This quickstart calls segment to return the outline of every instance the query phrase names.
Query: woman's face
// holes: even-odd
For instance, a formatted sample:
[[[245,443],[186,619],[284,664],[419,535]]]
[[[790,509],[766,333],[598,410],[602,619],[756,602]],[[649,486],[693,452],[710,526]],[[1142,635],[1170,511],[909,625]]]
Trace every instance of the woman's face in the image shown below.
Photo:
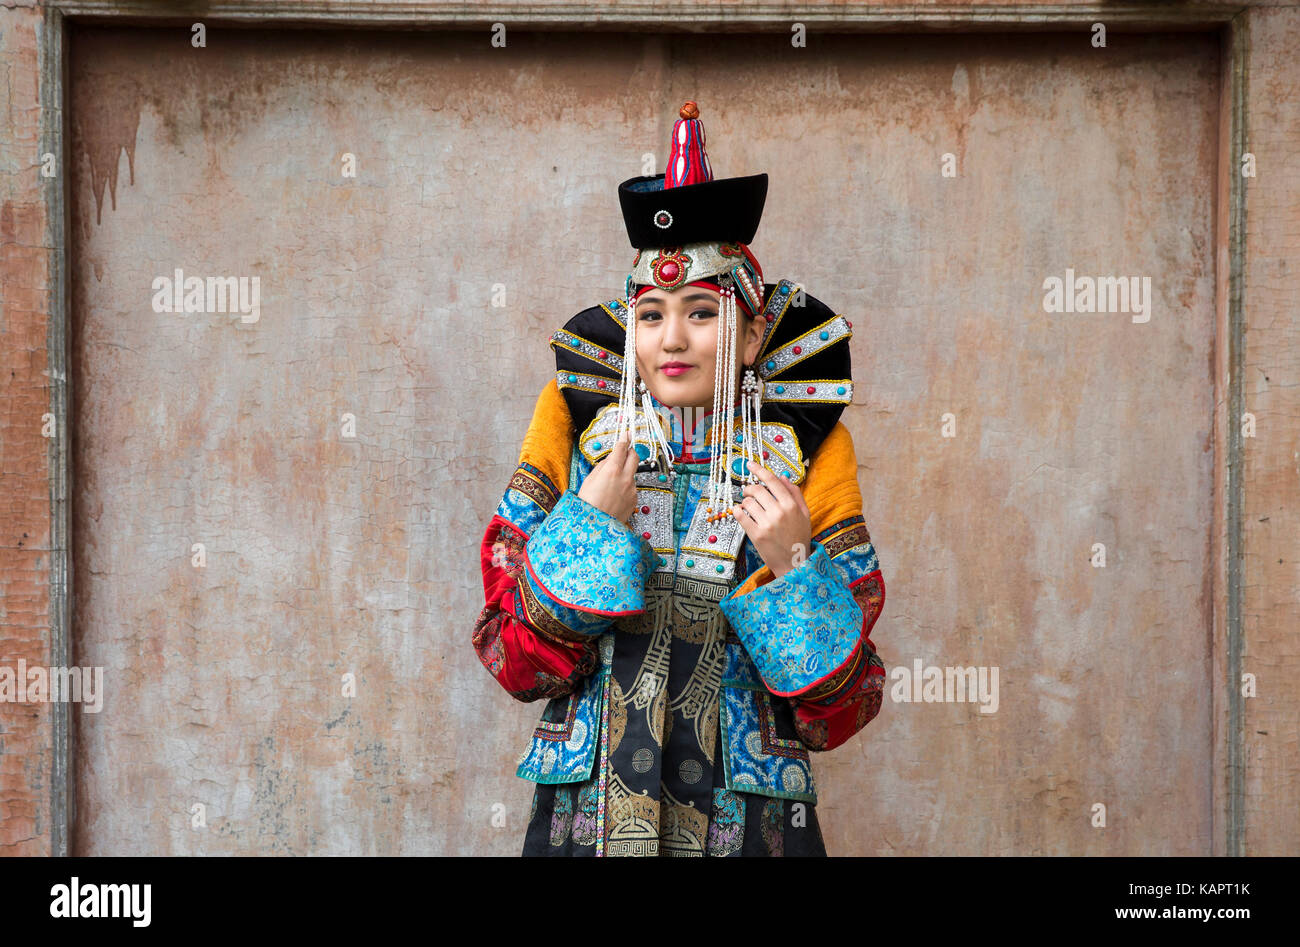
[[[713,407],[713,399],[720,295],[717,291],[687,284],[674,290],[653,289],[643,294],[636,302],[636,347],[638,373],[656,399],[669,407],[691,407],[707,410]],[[760,320],[745,318],[744,310],[738,308],[738,331],[741,341],[737,353],[737,394],[740,374],[757,356],[762,339]]]

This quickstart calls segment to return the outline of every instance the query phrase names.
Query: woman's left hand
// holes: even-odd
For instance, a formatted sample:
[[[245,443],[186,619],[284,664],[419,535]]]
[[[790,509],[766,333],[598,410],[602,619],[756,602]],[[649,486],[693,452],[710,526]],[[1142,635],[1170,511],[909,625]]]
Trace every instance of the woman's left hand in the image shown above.
[[[778,578],[794,568],[796,556],[801,564],[810,555],[811,535],[810,511],[799,488],[787,478],[779,476],[763,466],[751,461],[748,466],[760,479],[761,483],[748,485],[744,489],[745,498],[731,510],[762,559]]]

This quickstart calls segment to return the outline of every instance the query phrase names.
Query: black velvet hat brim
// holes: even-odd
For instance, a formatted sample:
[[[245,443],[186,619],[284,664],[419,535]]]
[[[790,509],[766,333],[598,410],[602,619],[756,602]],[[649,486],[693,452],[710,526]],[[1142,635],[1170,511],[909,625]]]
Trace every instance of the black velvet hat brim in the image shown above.
[[[753,240],[761,218],[768,186],[768,174],[716,180],[664,189],[662,175],[629,179],[618,186],[619,198],[630,243],[639,250],[678,246],[705,241],[749,243]],[[661,211],[666,211],[665,226],[656,225],[656,220]]]

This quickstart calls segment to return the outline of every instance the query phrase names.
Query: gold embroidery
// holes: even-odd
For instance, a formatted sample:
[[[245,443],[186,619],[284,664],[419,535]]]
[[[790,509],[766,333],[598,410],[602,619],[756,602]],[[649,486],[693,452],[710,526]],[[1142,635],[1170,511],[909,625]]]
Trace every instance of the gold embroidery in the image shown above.
[[[558,499],[557,495],[535,475],[523,468],[519,468],[512,477],[508,487],[516,490],[532,500],[547,513],[551,511]]]
[[[608,804],[609,828],[606,850],[608,856],[657,856],[659,848],[659,824],[660,802],[643,793],[633,795],[619,774],[612,774],[608,789]]]
[[[611,755],[616,751],[626,729],[627,721],[627,711],[625,697],[617,680],[614,675],[610,674],[609,724],[608,745],[608,754]]]
[[[844,552],[857,546],[866,544],[870,542],[869,532],[863,523],[859,522],[832,535],[819,540],[826,550],[828,556],[833,559]]]
[[[725,662],[725,634],[721,612],[715,607],[707,620],[701,623],[706,639],[700,651],[696,665],[681,692],[670,704],[670,710],[680,710],[684,719],[693,722],[697,745],[712,763],[714,756],[720,683]]]
[[[660,789],[663,804],[660,842],[661,854],[676,857],[703,857],[704,853],[708,821],[708,815],[696,809],[693,804],[682,804],[671,792],[665,784],[661,782]]]
[[[662,723],[666,702],[665,696],[670,667],[671,630],[665,625],[660,625],[656,630],[640,667],[628,691],[627,703],[636,710],[645,711],[647,724],[652,735],[662,747]]]
[[[546,637],[562,643],[580,643],[587,644],[593,641],[593,636],[580,633],[571,629],[548,611],[545,606],[537,597],[529,581],[523,580],[518,583],[519,597],[529,624]]]

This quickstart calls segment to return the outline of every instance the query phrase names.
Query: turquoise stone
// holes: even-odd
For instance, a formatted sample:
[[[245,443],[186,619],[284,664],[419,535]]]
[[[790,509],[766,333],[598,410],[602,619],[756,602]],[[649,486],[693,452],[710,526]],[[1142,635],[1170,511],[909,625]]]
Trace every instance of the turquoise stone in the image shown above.
[[[846,392],[846,387],[841,386],[837,388],[837,393],[840,395],[844,395]]]
[[[687,568],[693,568],[694,564],[694,560],[692,559],[687,559],[686,564]]]
[[[660,473],[658,476],[658,481],[663,482],[668,479],[666,474]]]
[[[829,340],[829,331],[822,331],[820,334],[820,340]]]
[[[643,460],[647,459],[650,453],[647,445],[638,443],[635,447],[635,450],[639,457]]]
[[[568,374],[568,379],[569,383],[575,383],[576,381],[576,376],[572,374],[570,374],[569,376]]]
[[[602,447],[601,442],[594,442],[591,448],[595,451],[600,451]]]
[[[778,385],[775,389],[776,393],[781,394],[784,392],[784,385]]]
[[[766,366],[769,371],[774,370],[777,364],[773,361],[768,361]]]
[[[719,563],[716,567],[716,571],[720,573],[724,572],[724,565],[720,564]]]
[[[747,464],[746,459],[742,457],[733,461],[732,468],[733,472],[741,476],[745,475]]]

